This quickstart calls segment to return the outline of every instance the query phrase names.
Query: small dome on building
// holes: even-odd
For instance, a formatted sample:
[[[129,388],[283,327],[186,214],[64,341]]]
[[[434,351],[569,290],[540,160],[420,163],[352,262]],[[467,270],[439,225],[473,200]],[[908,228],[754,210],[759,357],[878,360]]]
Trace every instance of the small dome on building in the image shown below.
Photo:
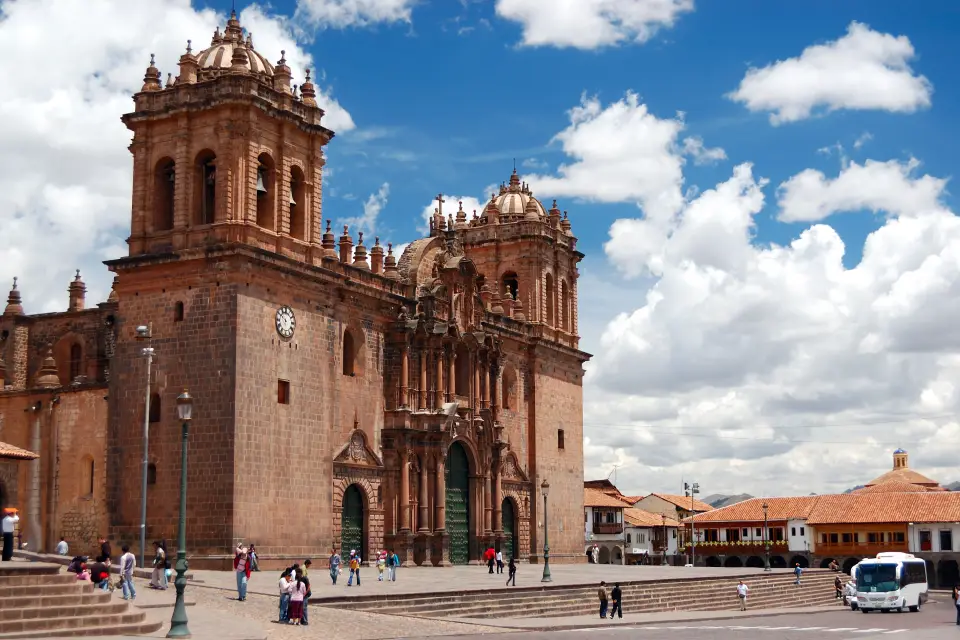
[[[906,454],[907,452],[903,449],[901,448],[899,448],[894,451],[894,454]]]
[[[536,216],[541,219],[546,217],[546,210],[540,201],[535,198],[527,185],[521,182],[515,168],[507,185],[501,186],[500,193],[492,200],[496,205],[501,217],[508,219],[512,218],[523,219],[527,215],[529,205],[531,210],[536,212]]]
[[[254,49],[251,33],[245,37],[241,25],[234,11],[227,23],[225,31],[221,34],[219,28],[215,31],[210,47],[197,54],[197,59],[201,74],[204,70],[217,71],[229,71],[234,63],[234,50],[240,48],[246,53],[246,67],[253,73],[272,77],[274,73],[273,65],[263,56]]]

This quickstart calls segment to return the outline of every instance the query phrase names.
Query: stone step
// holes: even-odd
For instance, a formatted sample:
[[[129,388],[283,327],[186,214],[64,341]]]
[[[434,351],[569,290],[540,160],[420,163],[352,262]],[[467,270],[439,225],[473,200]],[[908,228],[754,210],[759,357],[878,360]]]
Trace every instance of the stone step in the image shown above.
[[[0,623],[8,621],[19,620],[46,619],[72,617],[97,616],[101,617],[109,615],[122,614],[127,611],[127,602],[123,601],[116,602],[105,602],[86,604],[68,604],[64,606],[36,606],[36,602],[33,606],[0,609]]]
[[[60,572],[60,567],[58,564],[40,563],[18,563],[8,566],[6,563],[0,564],[0,577],[29,575],[56,574]]]
[[[124,624],[110,624],[106,620],[102,625],[58,630],[54,633],[48,630],[40,630],[5,632],[0,632],[0,640],[40,638],[86,636],[132,636],[150,634],[156,632],[163,626],[163,622],[143,622]]]
[[[0,576],[0,588],[14,586],[41,585],[45,585],[66,584],[77,581],[76,575],[61,573],[51,573],[47,574],[36,574],[4,575]]]
[[[69,635],[81,635],[74,632],[83,631],[82,635],[89,635],[86,631],[90,628],[107,625],[136,625],[144,623],[146,617],[143,612],[131,612],[122,614],[114,614],[108,617],[101,615],[91,615],[75,617],[49,617],[4,621],[0,621],[0,634],[11,633],[36,632],[44,632],[48,636],[64,635],[63,631],[70,631]]]
[[[25,596],[32,596],[37,597],[51,595],[63,595],[92,593],[95,589],[92,584],[74,579],[70,582],[61,584],[49,585],[38,585],[18,586],[0,587],[0,600],[8,597]]]
[[[48,595],[45,590],[38,596],[28,596],[20,594],[5,597],[0,595],[0,612],[17,607],[60,607],[107,603],[112,601],[112,594],[101,590],[81,591],[71,590],[71,593],[59,595]]]

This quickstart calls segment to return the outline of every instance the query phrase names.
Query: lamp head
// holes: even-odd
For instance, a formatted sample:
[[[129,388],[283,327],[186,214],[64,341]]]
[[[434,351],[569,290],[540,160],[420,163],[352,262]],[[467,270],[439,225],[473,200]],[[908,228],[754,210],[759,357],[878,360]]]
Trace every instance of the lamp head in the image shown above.
[[[550,486],[548,482],[544,480],[541,485],[541,492],[544,497],[547,497],[549,493]]]
[[[136,337],[139,339],[145,339],[150,337],[150,330],[149,326],[145,325],[141,325],[136,328]]]
[[[189,394],[187,390],[183,390],[185,391],[177,397],[177,411],[180,421],[187,422],[192,419],[192,409],[193,399]]]

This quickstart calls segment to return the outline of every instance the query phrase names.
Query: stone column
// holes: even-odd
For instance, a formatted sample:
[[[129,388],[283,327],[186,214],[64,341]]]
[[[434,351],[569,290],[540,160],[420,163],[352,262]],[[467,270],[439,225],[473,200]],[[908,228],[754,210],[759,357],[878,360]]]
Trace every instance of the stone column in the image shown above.
[[[411,528],[410,519],[410,473],[408,456],[404,453],[401,460],[400,467],[401,474],[400,489],[400,516],[401,522],[400,531],[409,533]]]
[[[419,532],[424,533],[429,531],[429,514],[428,491],[428,473],[426,464],[421,463],[420,470],[419,495]]]
[[[405,345],[402,350],[400,380],[400,407],[405,409],[408,405],[409,363],[409,350]]]
[[[474,410],[478,410],[480,407],[480,399],[481,395],[480,386],[480,369],[479,352],[473,354],[472,360],[473,368],[473,379],[472,406]]]
[[[421,349],[419,353],[419,401],[418,408],[422,410],[427,409],[427,352],[425,349]]]
[[[484,532],[488,533],[492,531],[492,480],[489,474],[484,479]]]
[[[434,352],[435,356],[435,374],[436,378],[435,383],[436,390],[435,401],[435,408],[440,410],[445,400],[444,387],[444,383],[443,379],[444,375],[443,351],[439,349]]]
[[[503,533],[502,522],[502,477],[501,470],[502,464],[498,462],[494,467],[493,492],[492,501],[493,499],[493,531],[499,533]]]
[[[40,471],[42,455],[41,446],[41,411],[38,407],[34,413],[31,436],[31,450],[41,456],[29,462],[29,506],[28,551],[39,552],[41,544],[41,490]],[[97,483],[94,477],[93,484]]]
[[[490,365],[489,361],[485,359],[483,363],[483,401],[482,408],[490,408],[491,404],[491,394],[490,385],[491,381],[490,372]]]
[[[443,459],[438,457],[436,464],[435,510],[435,516],[434,529],[438,532],[445,532],[445,464]]]
[[[448,366],[449,375],[448,378],[448,401],[453,401],[457,392],[456,383],[456,373],[455,369],[456,363],[456,353],[454,349],[451,349],[449,357]]]

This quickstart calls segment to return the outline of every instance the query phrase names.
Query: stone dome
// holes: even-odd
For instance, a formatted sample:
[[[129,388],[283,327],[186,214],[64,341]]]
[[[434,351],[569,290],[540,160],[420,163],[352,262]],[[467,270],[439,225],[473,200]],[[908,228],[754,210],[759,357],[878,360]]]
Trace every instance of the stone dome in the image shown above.
[[[246,39],[235,12],[233,12],[222,35],[218,27],[213,36],[210,47],[197,54],[198,63],[201,70],[220,71],[229,70],[233,64],[234,49],[242,48],[246,54],[246,67],[253,73],[272,77],[274,73],[273,65],[263,56],[253,48],[252,34],[247,34]]]
[[[534,197],[527,184],[521,183],[515,168],[507,185],[501,185],[499,193],[492,199],[503,219],[533,217],[526,214],[535,214],[537,218],[547,218],[547,212],[542,203]]]

